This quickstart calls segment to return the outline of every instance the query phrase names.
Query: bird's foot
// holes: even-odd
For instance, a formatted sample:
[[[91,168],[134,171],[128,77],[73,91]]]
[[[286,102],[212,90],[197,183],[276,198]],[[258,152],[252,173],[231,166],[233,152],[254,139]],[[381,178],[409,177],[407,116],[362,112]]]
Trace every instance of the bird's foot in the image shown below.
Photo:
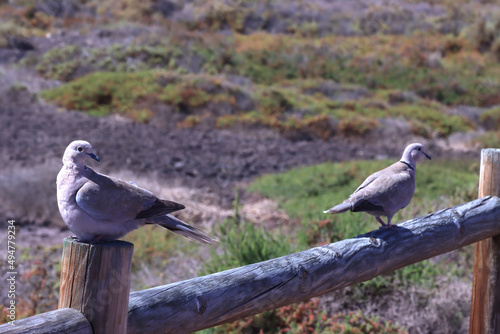
[[[383,224],[379,229],[387,230],[391,230],[396,231],[396,227],[395,225],[387,224]]]
[[[104,242],[107,241],[103,239],[103,235],[96,235],[96,236],[87,242],[90,244],[99,244]]]
[[[76,241],[83,243],[94,244],[96,244],[101,243],[106,241],[104,240],[102,235],[98,235],[93,238],[89,240],[86,240],[80,239],[76,236],[70,236],[68,237]]]

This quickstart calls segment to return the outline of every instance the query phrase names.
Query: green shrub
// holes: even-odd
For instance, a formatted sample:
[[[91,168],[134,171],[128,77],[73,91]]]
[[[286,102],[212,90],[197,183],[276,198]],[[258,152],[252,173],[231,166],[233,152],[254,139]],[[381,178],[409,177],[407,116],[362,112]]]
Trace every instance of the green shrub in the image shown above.
[[[79,59],[82,54],[82,50],[79,46],[69,45],[64,47],[51,49],[44,54],[38,62],[36,69],[39,74],[47,78],[51,78],[63,81],[68,81],[73,78],[73,74],[82,63]]]
[[[184,84],[178,84],[176,85],[170,85],[166,86],[160,97],[165,103],[174,105],[178,108],[188,109],[193,108],[199,107],[207,103],[211,100],[211,96],[201,89]]]
[[[135,108],[135,103],[140,99],[145,98],[158,91],[159,87],[151,78],[151,73],[144,72],[136,73],[120,73],[96,72],[69,83],[47,91],[43,92],[42,96],[47,99],[55,102],[67,109],[74,109],[86,112],[95,116],[105,116],[113,113],[117,113],[131,118],[137,121],[145,121],[151,116],[151,112],[146,109],[139,109]]]
[[[477,144],[478,145],[482,148],[500,148],[500,133],[497,131],[489,131],[475,138],[472,142],[473,144]]]
[[[500,130],[500,107],[495,107],[497,108],[492,108],[484,112],[480,115],[480,121],[487,129],[494,130]]]
[[[368,97],[366,93],[355,93],[359,88],[348,86],[330,87],[332,84],[321,79],[315,80],[310,79],[303,83],[293,80],[270,86],[258,85],[248,88],[233,84],[218,76],[181,74],[156,70],[139,72],[95,72],[43,93],[44,97],[66,108],[84,111],[96,116],[103,116],[112,113],[118,113],[138,121],[148,121],[153,115],[152,107],[159,102],[170,105],[187,116],[208,111],[218,127],[229,127],[238,123],[270,127],[290,138],[313,137],[327,139],[338,133],[346,135],[362,135],[378,126],[378,119],[389,117],[402,117],[411,123],[413,132],[430,138],[435,134],[446,137],[453,133],[467,131],[474,128],[474,124],[461,115],[451,115],[444,112],[444,107],[440,104],[419,99],[413,103],[405,102],[393,105],[383,100],[391,98],[389,93],[379,90],[374,98]],[[313,89],[321,89],[322,85],[326,85],[327,89],[339,89],[353,96],[353,100],[334,101],[321,92],[310,94]],[[67,52],[76,52],[74,48]]]
[[[494,51],[494,46],[496,42],[500,41],[500,19],[498,19],[498,13],[490,12],[478,18],[475,25],[472,36],[473,41],[478,50],[482,52],[489,51]],[[496,56],[500,58],[500,53]]]
[[[433,104],[418,103],[413,105],[407,104],[401,104],[394,108],[394,115],[401,115],[410,120],[414,120],[426,126],[434,131],[439,135],[444,136],[448,136],[453,133],[460,132],[465,132],[475,128],[472,122],[464,117],[459,115],[454,115],[446,114],[441,108],[441,106]]]
[[[226,85],[216,78],[210,77],[185,76],[180,80],[166,85],[159,96],[159,99],[165,103],[175,106],[178,111],[182,111],[186,113],[192,113],[198,108],[202,107],[210,103],[227,103],[231,105],[235,108],[235,95],[241,93],[240,89],[233,88]]]
[[[36,36],[44,36],[50,28],[50,27],[54,19],[41,11],[35,12],[36,1],[31,0],[24,3],[17,2],[14,4],[7,1],[0,1],[0,48],[8,47],[12,45],[8,38],[18,39],[22,41],[27,41]]]
[[[134,73],[116,72],[95,72],[58,87],[43,92],[42,96],[46,99],[54,102],[67,109],[74,109],[86,112],[95,116],[104,116],[114,113],[120,114],[139,122],[148,121],[154,113],[147,107],[157,102],[161,102],[173,106],[177,110],[187,114],[195,112],[208,103],[228,103],[233,106],[237,94],[245,94],[236,88],[232,88],[222,83],[216,78],[195,75],[181,76],[161,71],[147,71]]]
[[[350,117],[348,117],[341,119],[338,125],[339,131],[348,136],[358,136],[362,135],[371,130],[372,130],[378,126],[378,122],[373,118],[367,117],[360,115],[355,114]]]
[[[275,233],[270,232],[262,226],[257,226],[240,215],[239,211],[238,194],[234,202],[235,212],[233,216],[225,220],[217,226],[218,231],[217,234],[221,241],[222,251],[220,254],[216,249],[212,248],[210,260],[205,263],[204,268],[204,274],[208,274],[267,260],[292,253],[291,241],[279,231]]]

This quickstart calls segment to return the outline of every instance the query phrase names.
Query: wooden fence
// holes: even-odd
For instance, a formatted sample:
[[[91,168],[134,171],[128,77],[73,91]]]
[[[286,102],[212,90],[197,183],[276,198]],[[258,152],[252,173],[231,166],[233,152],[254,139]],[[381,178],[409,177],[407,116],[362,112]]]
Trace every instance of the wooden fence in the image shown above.
[[[500,222],[500,193],[500,150],[482,150],[479,192],[480,199],[399,224],[395,230],[377,230],[360,236],[278,258],[180,282],[135,292],[128,294],[132,245],[125,242],[97,245],[88,245],[65,238],[64,245],[59,309],[14,322],[14,326],[7,324],[0,326],[1,333],[188,333],[211,327],[296,302],[305,301],[313,297],[358,283],[423,260],[477,242],[471,308],[470,333],[495,333],[500,326],[499,276]]]

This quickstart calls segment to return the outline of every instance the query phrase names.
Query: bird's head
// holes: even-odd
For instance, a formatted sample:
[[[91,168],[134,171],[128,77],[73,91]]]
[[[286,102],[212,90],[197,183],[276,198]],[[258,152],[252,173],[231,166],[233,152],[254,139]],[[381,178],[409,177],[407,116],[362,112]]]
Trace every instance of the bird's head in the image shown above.
[[[91,158],[99,162],[101,161],[98,156],[94,153],[91,145],[87,141],[81,140],[77,140],[70,143],[66,149],[64,153],[62,161],[65,165],[69,163],[79,165],[84,163],[86,159]]]
[[[427,159],[431,159],[431,157],[426,151],[423,145],[419,143],[415,143],[408,145],[405,149],[402,157],[401,160],[408,163],[414,168],[416,167],[416,164],[419,159],[423,157],[426,157]]]

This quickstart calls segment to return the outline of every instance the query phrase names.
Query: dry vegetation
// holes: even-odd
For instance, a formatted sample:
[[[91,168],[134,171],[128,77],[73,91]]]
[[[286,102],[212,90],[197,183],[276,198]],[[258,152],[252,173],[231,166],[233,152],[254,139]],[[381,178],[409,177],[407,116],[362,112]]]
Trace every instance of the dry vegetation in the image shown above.
[[[285,170],[322,161],[397,156],[407,140],[424,141],[433,150],[448,158],[483,147],[500,145],[500,7],[495,1],[407,0],[394,2],[241,0],[49,1],[24,0],[16,3],[0,1],[0,110],[17,115],[22,126],[5,141],[17,152],[0,174],[0,217],[18,220],[22,244],[19,259],[19,316],[24,317],[56,308],[58,284],[61,233],[67,233],[56,208],[55,177],[60,166],[58,153],[47,158],[29,145],[55,143],[62,149],[75,134],[95,137],[111,162],[102,166],[106,173],[136,182],[161,196],[187,205],[179,217],[219,236],[223,242],[212,248],[194,244],[155,226],[142,227],[125,238],[134,243],[133,290],[167,283],[254,262],[363,233],[377,226],[370,217],[348,214],[333,218],[323,216],[320,211],[347,195],[364,177],[389,161],[332,164]],[[205,332],[282,333],[461,333],[467,330],[471,285],[472,248],[466,248],[318,298],[238,321]],[[419,167],[415,200],[394,219],[401,221],[475,198],[477,164],[462,161],[432,163]],[[122,139],[135,136],[127,147],[139,156],[126,158],[117,151],[126,147]],[[27,110],[37,117],[47,117],[45,123],[30,123]],[[254,142],[237,134],[265,133]],[[49,127],[63,119],[60,134]],[[56,246],[34,246],[38,241],[47,244],[49,238]],[[87,124],[80,132],[74,123]],[[276,174],[254,178],[272,170]],[[151,136],[175,142],[168,144]]]

